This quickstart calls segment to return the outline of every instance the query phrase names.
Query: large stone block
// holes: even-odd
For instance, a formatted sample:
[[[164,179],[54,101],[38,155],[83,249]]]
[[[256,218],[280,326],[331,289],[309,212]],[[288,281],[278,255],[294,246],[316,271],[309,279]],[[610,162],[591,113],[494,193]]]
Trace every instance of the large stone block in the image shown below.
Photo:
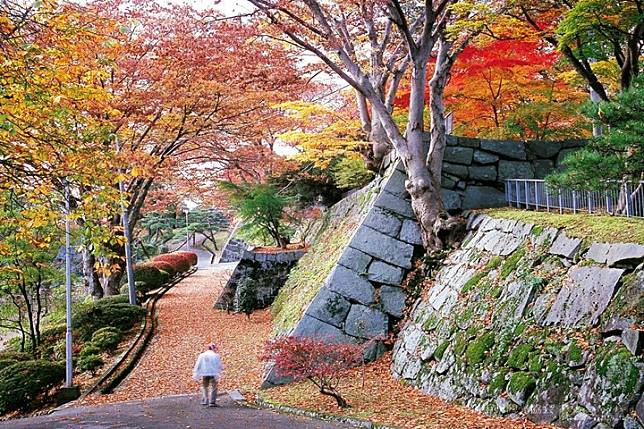
[[[609,266],[620,265],[635,265],[644,259],[644,246],[630,243],[620,243],[611,245],[610,249],[607,255],[607,263]]]
[[[330,290],[336,292],[348,299],[353,300],[368,305],[374,303],[375,290],[369,281],[355,272],[343,266],[339,265],[335,267],[328,280],[327,285]]]
[[[368,279],[373,282],[394,285],[399,285],[401,282],[404,274],[402,269],[398,267],[376,260],[369,266],[368,275]]]
[[[444,154],[444,161],[459,164],[463,164],[468,165],[472,163],[473,153],[473,149],[465,147],[446,147]]]
[[[365,226],[361,226],[354,236],[350,244],[354,247],[372,256],[394,265],[404,268],[411,268],[411,260],[414,248],[413,245],[400,241]]]
[[[462,207],[461,196],[458,192],[444,189],[440,191],[441,198],[443,202],[445,209],[449,211],[456,210],[460,210]]]
[[[508,179],[534,179],[534,169],[530,162],[511,161],[501,160],[498,165],[498,180],[502,182]]]
[[[404,290],[398,287],[386,286],[382,286],[380,290],[381,301],[383,309],[385,312],[397,318],[402,318],[405,307],[406,294],[405,294]]]
[[[535,173],[535,177],[538,179],[544,179],[548,175],[554,171],[554,162],[550,160],[546,159],[540,159],[533,161]]]
[[[562,147],[562,143],[557,141],[529,141],[526,146],[529,152],[533,154],[539,158],[551,158],[558,154]]]
[[[408,243],[416,245],[422,245],[421,230],[419,224],[413,220],[404,220],[400,233],[400,239]]]
[[[458,146],[465,147],[477,148],[480,146],[480,142],[481,140],[477,138],[463,137],[458,137]]]
[[[397,237],[400,231],[403,222],[390,213],[375,206],[367,216],[363,224],[383,233],[393,237]]]
[[[573,259],[580,249],[582,243],[581,239],[567,237],[565,233],[561,232],[557,237],[551,246],[549,250],[549,254],[559,255],[569,259]]]
[[[496,167],[492,166],[469,166],[469,178],[473,180],[490,181],[495,181],[497,177],[497,172]]]
[[[473,156],[473,160],[475,163],[484,164],[491,164],[495,163],[499,160],[498,156],[490,153],[478,150],[475,150]]]
[[[385,337],[388,331],[388,317],[382,311],[372,308],[357,304],[353,304],[347,317],[345,325],[345,332],[350,335],[356,337],[368,339],[378,337]]]
[[[387,192],[382,192],[377,198],[375,204],[376,207],[379,207],[401,215],[406,217],[413,218],[414,214],[412,210],[410,202],[408,200]]]
[[[559,292],[545,320],[545,324],[551,324],[567,326],[573,326],[585,324],[589,326],[594,326],[609,303],[618,282],[623,272],[623,269],[605,268],[595,266],[583,267],[576,266],[570,269],[568,274],[569,280]]]
[[[481,149],[498,154],[505,157],[521,160],[527,160],[527,155],[524,143],[519,141],[484,140],[481,140]]]
[[[299,322],[292,333],[293,336],[298,337],[311,338],[324,341],[331,343],[353,343],[357,342],[355,338],[347,335],[341,330],[334,326],[323,322],[315,318],[305,314]]]
[[[450,174],[463,179],[467,178],[468,174],[468,170],[467,166],[456,164],[444,162],[443,165],[443,172]]]
[[[407,178],[406,174],[398,170],[394,170],[392,174],[388,179],[383,189],[388,192],[398,196],[404,198],[408,196],[405,186],[405,182]]]
[[[465,191],[465,194],[463,200],[463,209],[471,209],[486,208],[507,206],[505,195],[505,193],[494,188],[486,186],[468,186]]]
[[[350,308],[350,303],[339,294],[332,291],[323,286],[305,312],[306,314],[336,327],[341,328]]]
[[[371,256],[351,247],[347,247],[344,251],[338,263],[360,274],[366,273],[366,269],[372,259]]]

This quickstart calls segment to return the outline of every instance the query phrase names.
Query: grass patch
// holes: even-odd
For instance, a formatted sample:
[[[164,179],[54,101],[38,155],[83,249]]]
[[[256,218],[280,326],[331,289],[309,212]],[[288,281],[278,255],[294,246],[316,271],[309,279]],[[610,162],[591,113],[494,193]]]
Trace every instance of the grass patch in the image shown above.
[[[531,211],[508,208],[502,209],[486,209],[479,212],[497,218],[506,218],[539,225],[565,229],[568,236],[572,237],[589,239],[593,241],[618,243],[623,242],[630,242],[644,245],[644,221],[639,219],[605,215],[585,214],[563,214]]]

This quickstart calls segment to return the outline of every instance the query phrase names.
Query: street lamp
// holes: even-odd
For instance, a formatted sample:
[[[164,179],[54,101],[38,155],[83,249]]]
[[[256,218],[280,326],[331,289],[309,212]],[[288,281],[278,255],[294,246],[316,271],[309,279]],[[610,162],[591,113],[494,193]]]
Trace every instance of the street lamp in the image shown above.
[[[186,245],[186,250],[189,250],[189,245],[190,233],[188,225],[189,225],[188,217],[189,209],[185,209],[184,211],[186,218],[186,240],[187,238]]]
[[[132,259],[131,241],[131,237],[129,225],[129,218],[127,209],[122,200],[122,198],[125,193],[125,189],[123,181],[119,179],[118,183],[119,191],[121,198],[121,208],[122,216],[121,216],[124,233],[125,241],[126,272],[127,276],[129,304],[136,305],[136,293]],[[118,134],[115,137],[116,152],[119,153],[121,149]]]

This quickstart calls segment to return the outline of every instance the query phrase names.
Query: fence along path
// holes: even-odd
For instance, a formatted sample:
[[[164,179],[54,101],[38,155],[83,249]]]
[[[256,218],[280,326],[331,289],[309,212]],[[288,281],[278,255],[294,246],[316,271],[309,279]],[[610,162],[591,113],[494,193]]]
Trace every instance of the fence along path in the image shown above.
[[[644,181],[625,182],[617,183],[605,190],[588,191],[563,188],[550,188],[544,180],[532,179],[507,179],[505,183],[505,192],[506,200],[510,206],[528,209],[564,212],[581,213],[599,213],[623,216],[644,218]]]

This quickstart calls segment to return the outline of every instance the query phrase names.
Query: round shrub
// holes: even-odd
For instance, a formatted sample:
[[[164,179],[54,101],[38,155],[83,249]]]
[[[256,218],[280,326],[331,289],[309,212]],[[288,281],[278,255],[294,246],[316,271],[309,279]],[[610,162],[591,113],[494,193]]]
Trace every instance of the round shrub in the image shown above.
[[[80,359],[81,358],[85,356],[92,355],[96,355],[100,354],[101,350],[95,345],[91,343],[84,345],[79,354]]]
[[[18,362],[20,361],[13,359],[0,359],[0,370],[4,369],[5,368]]]
[[[81,340],[87,341],[92,337],[93,333],[104,327],[111,326],[118,328],[121,332],[125,332],[131,328],[145,316],[145,309],[138,306],[121,303],[106,305],[101,305],[98,300],[93,305],[74,315],[73,325],[78,327],[77,331]]]
[[[104,362],[101,356],[94,354],[87,354],[89,355],[82,356],[78,359],[77,366],[81,371],[90,371],[94,375],[97,369],[103,366]]]
[[[173,267],[177,273],[182,273],[187,272],[190,268],[190,262],[188,257],[175,253],[165,254],[157,256],[153,258],[153,262],[161,261],[169,263]]]
[[[185,251],[178,251],[173,253],[184,256],[189,262],[191,266],[193,266],[197,265],[198,261],[198,256],[195,252]]]
[[[100,350],[111,350],[115,349],[119,342],[121,337],[120,331],[118,329],[111,327],[106,327],[96,331],[92,336],[91,345],[95,346]]]
[[[54,344],[51,350],[51,353],[56,360],[64,360],[66,356],[66,341],[64,340],[60,340]]]
[[[154,263],[147,262],[147,263],[136,264],[134,268],[134,278],[136,282],[142,282],[146,284],[150,289],[155,289],[163,285],[166,279],[166,275],[163,274],[160,269],[155,266]]]
[[[31,360],[29,361],[17,362],[0,370],[0,414],[19,409],[35,401],[40,395],[45,394],[53,387],[63,381],[65,374],[65,368],[63,364],[42,360]]]
[[[164,261],[160,260],[162,261],[154,261],[152,262],[154,266],[155,266],[159,269],[166,272],[168,274],[169,278],[173,278],[177,273],[173,265],[168,262]]]
[[[66,329],[66,323],[57,323],[59,324],[48,325],[42,329],[41,328],[40,337],[41,343],[54,343],[58,340],[65,337]]]

